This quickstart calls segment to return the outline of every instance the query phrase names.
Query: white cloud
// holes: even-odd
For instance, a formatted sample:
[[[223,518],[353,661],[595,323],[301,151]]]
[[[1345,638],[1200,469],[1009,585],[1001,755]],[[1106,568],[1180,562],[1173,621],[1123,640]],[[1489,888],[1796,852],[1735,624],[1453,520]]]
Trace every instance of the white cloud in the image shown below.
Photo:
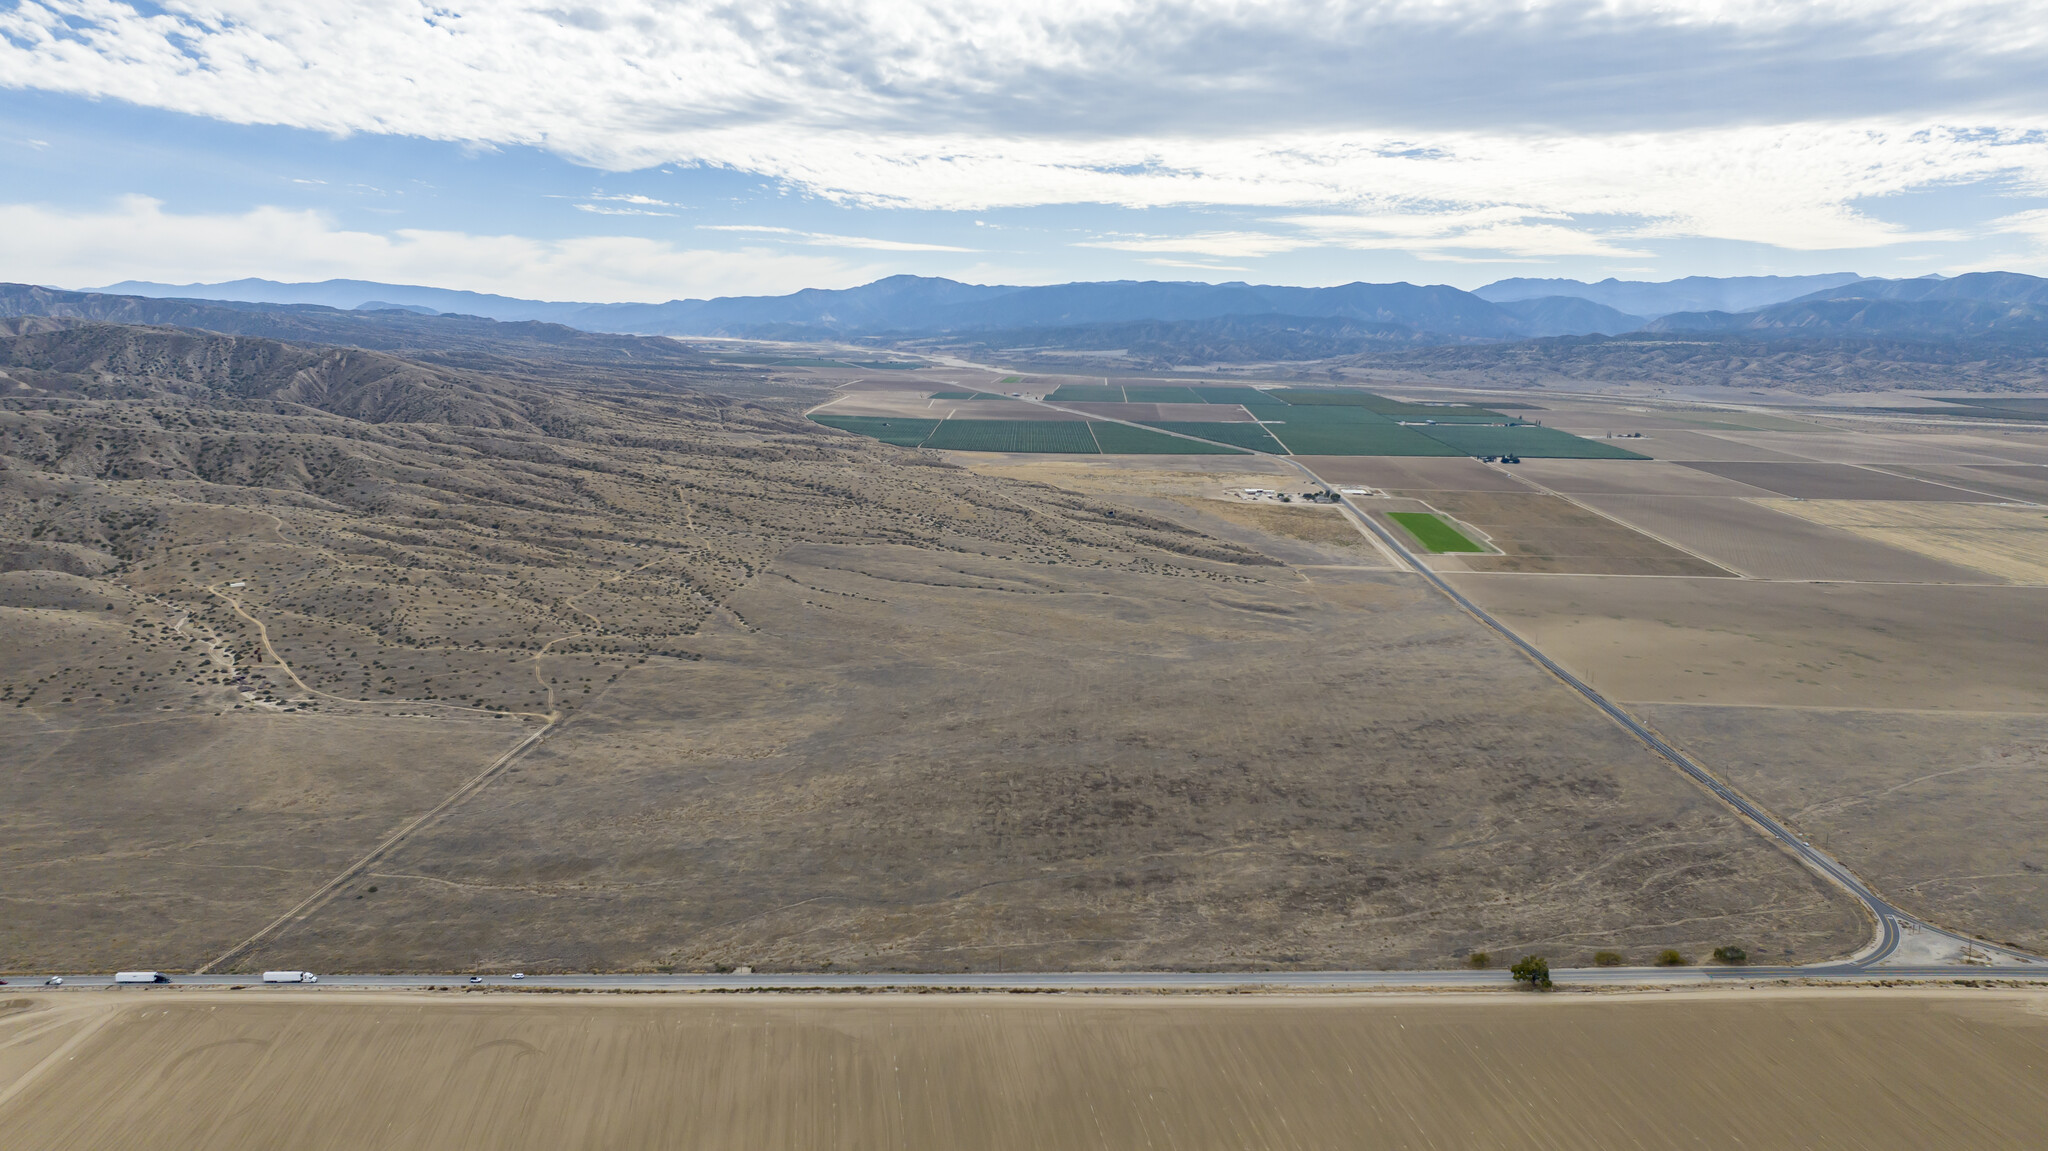
[[[2047,190],[2048,0],[1499,0],[1042,0],[796,0],[750,5],[714,0],[482,0],[453,7],[403,0],[164,0],[143,10],[124,0],[18,0],[0,15],[0,85],[115,99],[235,122],[537,148],[613,171],[681,163],[733,168],[853,205],[970,211],[1049,204],[1241,206],[1353,219],[1357,225],[1299,223],[1305,234],[1342,247],[1401,247],[1436,258],[1634,257],[1642,239],[1703,236],[1812,252],[1955,239],[1953,230],[1907,231],[1857,209],[1866,199],[1981,180]],[[1237,259],[1289,250],[1246,232],[1129,240],[1118,250]],[[805,233],[788,241],[886,251],[955,251],[952,247]],[[597,214],[672,207],[630,196],[582,203]]]
[[[188,215],[166,213],[157,201],[131,196],[107,211],[65,211],[34,204],[0,204],[0,265],[7,279],[77,288],[131,278],[177,282],[226,280],[252,276],[292,281],[350,278],[462,288],[488,283],[493,290],[531,298],[609,302],[737,294],[780,294],[806,287],[847,287],[870,281],[889,269],[767,249],[697,250],[633,236],[593,236],[554,241],[447,231],[401,230],[388,235],[338,228],[321,213],[264,208],[236,214]]]
[[[1151,257],[1143,259],[1139,262],[1155,266],[1216,272],[1249,272],[1251,268],[1245,267],[1176,260],[1164,258]]]
[[[977,249],[930,243],[801,231],[785,227],[757,225],[698,225],[699,230],[763,235],[814,246],[906,252],[943,252],[960,253],[973,252]]]
[[[1255,258],[1311,246],[1317,241],[1297,236],[1282,236],[1265,233],[1212,231],[1179,236],[1119,235],[1097,240],[1079,242],[1076,246],[1135,252],[1181,253],[1228,258]],[[1175,266],[1199,267],[1203,265],[1188,264]]]

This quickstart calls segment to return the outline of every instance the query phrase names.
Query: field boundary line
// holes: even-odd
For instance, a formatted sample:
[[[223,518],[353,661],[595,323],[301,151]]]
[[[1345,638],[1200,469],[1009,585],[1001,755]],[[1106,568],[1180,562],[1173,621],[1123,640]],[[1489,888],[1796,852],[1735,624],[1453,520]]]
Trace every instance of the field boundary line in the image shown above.
[[[534,746],[558,724],[551,722],[530,733],[435,805],[394,832],[298,903],[255,933],[196,970],[193,974],[204,974],[231,961],[287,924],[316,910],[341,889],[352,878],[415,832],[487,784],[497,773]]]

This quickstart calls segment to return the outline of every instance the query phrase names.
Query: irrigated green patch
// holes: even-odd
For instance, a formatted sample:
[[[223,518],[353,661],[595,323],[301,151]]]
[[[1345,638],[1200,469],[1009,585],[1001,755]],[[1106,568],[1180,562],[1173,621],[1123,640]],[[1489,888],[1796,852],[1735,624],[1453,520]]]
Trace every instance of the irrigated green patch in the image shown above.
[[[1109,454],[1241,454],[1236,449],[1195,442],[1122,424],[1107,422],[1092,422],[1089,426],[1102,452]],[[1196,424],[1178,426],[1201,429],[1210,429],[1252,425]],[[1204,435],[1205,431],[1190,431],[1189,434]],[[1223,437],[1207,436],[1213,440]]]
[[[1484,548],[1469,539],[1438,516],[1430,513],[1390,512],[1388,517],[1396,522],[1426,549],[1433,553],[1484,552]]]
[[[842,416],[829,414],[811,415],[812,422],[858,434],[899,446],[914,447],[923,442],[939,424],[938,420],[889,417]]]
[[[1052,402],[1075,402],[1118,403],[1125,402],[1124,389],[1116,386],[1090,385],[1063,385],[1045,398]]]
[[[1272,454],[1286,454],[1284,448],[1260,425],[1253,423],[1242,423],[1145,421],[1149,426],[1200,437]]]
[[[1501,421],[1506,418],[1488,409],[1465,405],[1444,406],[1417,404],[1396,400],[1368,392],[1349,389],[1278,389],[1270,394],[1291,405],[1300,406],[1358,408],[1401,419],[1422,418],[1450,419],[1456,417],[1478,417]]]
[[[957,418],[941,422],[922,446],[938,449],[1001,452],[1097,454],[1100,450],[1085,421],[978,420]]]
[[[1498,426],[1440,424],[1413,429],[1465,455],[1515,455],[1533,458],[1642,459],[1648,457],[1599,441],[1588,440],[1555,429],[1534,425]]]

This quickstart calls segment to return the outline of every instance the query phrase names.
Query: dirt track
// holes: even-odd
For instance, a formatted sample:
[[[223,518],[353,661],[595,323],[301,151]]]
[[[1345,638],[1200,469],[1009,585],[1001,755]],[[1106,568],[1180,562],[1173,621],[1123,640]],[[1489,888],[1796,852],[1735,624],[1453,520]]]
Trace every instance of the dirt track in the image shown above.
[[[1833,1148],[2023,1147],[2048,1128],[2048,994],[2036,992],[1721,992],[1600,996],[1383,996],[1214,999],[1047,997],[541,997],[252,992],[83,993],[15,998],[32,1006],[0,1016],[0,1144],[19,1151],[53,1148],[719,1148],[1316,1148],[1349,1147],[1572,1148],[1709,1146]]]

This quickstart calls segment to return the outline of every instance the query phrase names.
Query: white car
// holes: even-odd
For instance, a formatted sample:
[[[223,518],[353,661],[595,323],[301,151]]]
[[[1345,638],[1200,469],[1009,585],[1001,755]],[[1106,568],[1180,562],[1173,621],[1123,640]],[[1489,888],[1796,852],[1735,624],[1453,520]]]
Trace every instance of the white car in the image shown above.
[[[482,984],[485,979],[481,976],[470,976],[468,982],[473,985],[478,984]]]
[[[515,980],[522,980],[526,978],[525,973],[521,972],[519,973],[515,973],[510,977]]]

